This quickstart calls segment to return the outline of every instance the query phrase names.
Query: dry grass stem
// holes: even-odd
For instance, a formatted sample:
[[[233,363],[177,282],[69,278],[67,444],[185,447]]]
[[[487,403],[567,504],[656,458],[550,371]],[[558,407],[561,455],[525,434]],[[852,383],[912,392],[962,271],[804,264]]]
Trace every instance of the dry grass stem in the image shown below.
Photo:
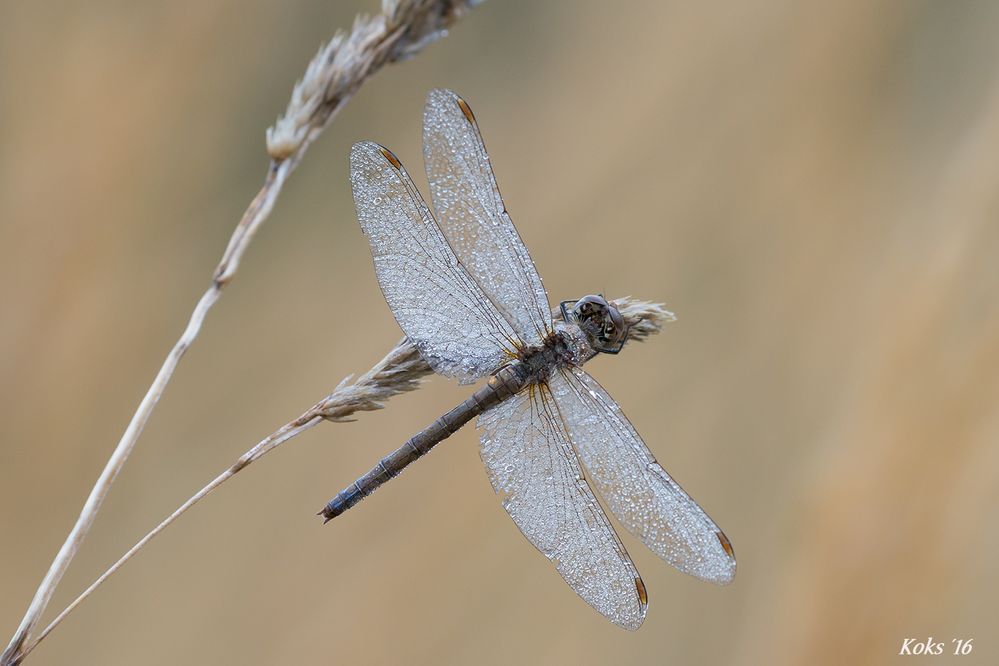
[[[445,34],[447,28],[480,0],[384,0],[382,13],[372,17],[358,16],[350,33],[339,30],[328,44],[322,47],[310,63],[304,76],[296,85],[285,114],[267,131],[267,148],[272,158],[279,161],[298,156],[321,131],[370,74],[385,64],[411,57],[428,44]]]
[[[373,411],[383,408],[386,400],[401,393],[417,390],[424,378],[434,372],[414,347],[404,338],[380,361],[366,373],[353,382],[349,375],[327,396],[297,418],[280,427],[242,455],[228,468],[190,498],[141,539],[99,577],[56,617],[22,652],[26,655],[76,608],[83,601],[155,537],[189,509],[249,465],[287,441],[324,420],[335,422],[353,421],[351,416],[360,411]],[[665,324],[676,318],[659,304],[625,297],[614,301],[630,327],[627,342],[639,342],[660,331]],[[553,316],[561,317],[557,309]]]
[[[91,527],[105,497],[128,457],[185,352],[197,337],[208,313],[235,274],[241,259],[259,227],[269,215],[287,179],[310,145],[366,79],[386,64],[407,58],[446,33],[446,29],[476,2],[472,0],[383,0],[381,13],[372,17],[357,17],[351,32],[338,32],[310,63],[303,78],[295,87],[286,112],[267,132],[267,148],[271,161],[264,184],[241,218],[213,275],[212,282],[195,307],[183,333],[168,354],[89,495],[78,518],[39,586],[17,630],[0,658],[0,666],[18,664],[28,652],[24,648],[65,572]]]

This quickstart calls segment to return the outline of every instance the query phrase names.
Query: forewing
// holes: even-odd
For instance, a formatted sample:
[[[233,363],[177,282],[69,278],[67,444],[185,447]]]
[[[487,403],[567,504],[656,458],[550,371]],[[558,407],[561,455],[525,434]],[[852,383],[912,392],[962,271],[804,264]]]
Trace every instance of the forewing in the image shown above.
[[[647,604],[645,589],[636,569],[583,476],[563,425],[545,388],[537,387],[517,394],[478,417],[481,430],[481,456],[495,491],[505,496],[503,506],[527,539],[552,561],[563,578],[589,605],[618,625],[634,631],[644,620]]]
[[[736,561],[730,542],[712,520],[660,466],[615,402],[589,374],[578,367],[555,372],[550,380],[550,388],[565,419],[570,437],[597,491],[624,526],[657,554],[680,571],[717,584],[728,584],[736,573]]]
[[[359,142],[352,147],[350,158],[352,190],[360,224],[370,243],[377,278],[390,308],[403,331],[436,372],[468,382],[492,373],[514,353],[517,343],[515,332],[458,260],[412,181],[396,157],[388,150],[372,142]]]
[[[551,326],[551,315],[546,293],[541,280],[527,250],[505,208],[478,128],[468,104],[451,91],[438,89],[429,92],[424,115],[424,158],[434,207],[442,229],[459,259],[487,295],[513,326],[521,338],[529,344],[539,344]]]

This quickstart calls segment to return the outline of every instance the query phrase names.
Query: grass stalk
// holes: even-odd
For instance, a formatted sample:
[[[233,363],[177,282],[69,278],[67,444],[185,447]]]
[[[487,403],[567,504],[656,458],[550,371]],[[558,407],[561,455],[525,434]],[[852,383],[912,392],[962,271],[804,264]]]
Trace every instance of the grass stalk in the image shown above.
[[[42,580],[20,624],[0,658],[0,666],[12,666],[21,662],[38,640],[31,637],[62,578],[90,530],[113,483],[123,467],[185,352],[196,339],[208,314],[235,275],[241,260],[260,226],[268,217],[286,181],[308,149],[339,111],[367,79],[386,64],[409,58],[446,33],[447,28],[478,2],[471,0],[383,0],[380,13],[373,16],[357,16],[351,31],[340,31],[314,56],[301,80],[296,84],[286,111],[266,133],[266,145],[270,163],[264,183],[236,226],[209,286],[195,307],[183,332],[166,357],[93,487],[76,521]],[[45,630],[46,635],[57,622]]]

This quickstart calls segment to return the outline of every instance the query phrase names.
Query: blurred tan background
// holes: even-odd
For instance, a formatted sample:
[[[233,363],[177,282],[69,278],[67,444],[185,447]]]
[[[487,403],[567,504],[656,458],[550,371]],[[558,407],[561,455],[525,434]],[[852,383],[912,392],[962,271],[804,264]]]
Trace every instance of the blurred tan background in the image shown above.
[[[349,144],[367,137],[391,146],[423,186],[420,144],[423,97],[431,87],[450,86],[471,101],[484,132],[505,198],[554,301],[595,291],[664,301],[680,318],[664,334],[590,368],[619,401],[660,460],[725,529],[740,557],[733,586],[716,588],[678,574],[626,535],[652,600],[646,625],[635,635],[612,626],[579,600],[501,511],[478,459],[476,435],[470,427],[369,501],[324,530],[313,513],[333,494],[468,392],[441,378],[350,425],[322,425],[249,470],[178,523],[67,620],[28,660],[28,664],[442,664],[878,664],[894,661],[904,638],[975,638],[973,654],[933,662],[996,663],[999,466],[999,4],[985,2],[534,3],[490,1],[475,11],[441,43],[370,80],[308,155],[169,388],[49,610],[50,617],[157,521],[262,437],[319,399],[347,374],[366,371],[400,335],[379,292],[350,198],[346,169]],[[5,644],[121,432],[204,287],[234,225],[265,173],[263,131],[284,108],[292,86],[319,44],[375,2],[105,2],[0,5],[0,535],[0,626]]]

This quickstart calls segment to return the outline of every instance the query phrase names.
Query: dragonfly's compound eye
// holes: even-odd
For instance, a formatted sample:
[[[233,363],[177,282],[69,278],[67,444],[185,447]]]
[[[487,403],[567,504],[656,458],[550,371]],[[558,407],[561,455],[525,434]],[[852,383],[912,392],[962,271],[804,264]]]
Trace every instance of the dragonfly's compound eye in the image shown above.
[[[578,300],[573,308],[573,315],[576,322],[587,335],[593,348],[598,351],[613,352],[619,350],[627,333],[627,328],[623,319],[618,310],[607,302],[603,297],[596,295],[588,295]]]
[[[628,329],[623,317],[617,309],[608,303],[605,313],[604,333],[605,343],[605,349],[619,351],[627,335]]]

